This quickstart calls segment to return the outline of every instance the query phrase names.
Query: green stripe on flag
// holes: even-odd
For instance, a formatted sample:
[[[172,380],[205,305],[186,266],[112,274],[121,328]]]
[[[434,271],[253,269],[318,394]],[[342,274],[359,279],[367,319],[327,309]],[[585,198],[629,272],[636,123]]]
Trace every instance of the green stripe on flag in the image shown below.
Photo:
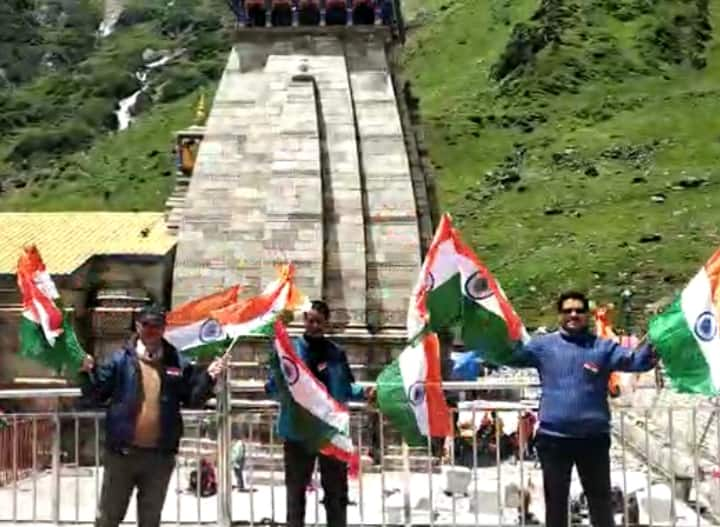
[[[230,338],[217,341],[185,349],[180,352],[185,358],[191,360],[199,362],[206,362],[224,354],[231,342]]]
[[[402,378],[399,361],[395,360],[383,369],[376,381],[377,391],[377,404],[380,412],[386,416],[398,430],[407,444],[413,447],[427,446],[427,438],[422,436],[417,425],[416,417],[406,393]]]
[[[499,364],[507,364],[512,358],[515,345],[509,338],[506,321],[493,312],[484,308],[468,297],[463,296],[463,310],[462,337],[464,345],[467,350],[481,351],[485,359],[492,363]]]
[[[85,353],[77,338],[67,313],[65,312],[62,325],[63,331],[57,338],[54,346],[50,346],[45,337],[40,325],[22,316],[19,329],[20,355],[37,362],[51,369],[57,373],[63,373],[67,377],[74,378],[80,369]]]
[[[430,329],[435,332],[442,332],[447,330],[457,324],[461,316],[461,305],[460,301],[461,297],[461,277],[459,271],[449,279],[433,289],[427,296],[426,303],[426,307],[430,317]]]
[[[650,321],[648,335],[662,360],[666,373],[670,377],[673,388],[681,392],[715,395],[716,391],[712,383],[710,369],[692,331],[688,326],[681,305],[681,299],[679,296],[667,310]]]

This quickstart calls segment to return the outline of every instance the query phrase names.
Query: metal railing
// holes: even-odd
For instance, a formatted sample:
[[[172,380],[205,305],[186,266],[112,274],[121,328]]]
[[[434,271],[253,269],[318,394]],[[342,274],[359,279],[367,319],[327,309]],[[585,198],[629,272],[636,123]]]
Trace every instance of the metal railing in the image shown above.
[[[395,429],[373,409],[357,403],[351,406],[351,431],[362,460],[357,477],[350,479],[349,525],[530,525],[545,518],[541,473],[530,435],[518,430],[522,415],[537,408],[534,401],[515,403],[489,400],[461,401],[453,411],[458,434],[442,444],[430,440],[423,448],[404,447]],[[272,426],[278,409],[275,402],[231,399],[229,389],[218,395],[214,410],[183,412],[186,429],[162,514],[163,524],[261,524],[285,522],[285,494],[282,446]],[[702,400],[696,404],[680,407],[635,406],[616,409],[613,422],[612,483],[616,490],[615,515],[620,525],[689,526],[713,525],[720,510],[720,475],[718,471],[720,428],[716,406]],[[0,431],[0,524],[92,524],[99,500],[102,477],[104,412],[71,411],[5,414],[5,425]],[[216,467],[217,494],[203,497],[199,484],[194,492],[187,490],[191,471],[200,474],[203,458]],[[306,516],[307,525],[326,524],[317,474],[313,475]],[[233,488],[232,444],[239,439],[245,443],[244,478],[248,491]],[[78,394],[75,390],[0,390],[0,399],[32,397],[72,397]],[[587,524],[587,512],[577,482],[573,481],[569,505],[571,524]],[[457,391],[480,390],[488,394],[488,382],[444,386]],[[134,500],[124,521],[134,523],[136,516]],[[498,421],[488,423],[490,411],[497,412]]]

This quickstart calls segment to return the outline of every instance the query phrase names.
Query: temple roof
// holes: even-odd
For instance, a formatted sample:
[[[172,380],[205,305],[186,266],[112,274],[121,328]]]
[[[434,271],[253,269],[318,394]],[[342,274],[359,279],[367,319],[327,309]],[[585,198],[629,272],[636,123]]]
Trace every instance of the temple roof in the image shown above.
[[[25,244],[36,244],[51,274],[69,274],[73,272],[94,255],[163,255],[172,249],[176,242],[176,238],[166,231],[163,212],[43,212],[39,213],[0,213],[0,274],[15,273],[17,261]]]

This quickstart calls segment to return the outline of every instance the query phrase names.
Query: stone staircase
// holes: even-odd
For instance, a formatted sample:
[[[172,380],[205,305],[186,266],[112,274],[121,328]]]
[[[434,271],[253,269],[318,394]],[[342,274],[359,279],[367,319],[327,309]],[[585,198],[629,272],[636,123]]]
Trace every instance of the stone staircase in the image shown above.
[[[184,212],[186,199],[191,177],[183,174],[178,174],[175,180],[175,184],[172,192],[165,202],[165,222],[167,230],[171,233],[177,234]]]

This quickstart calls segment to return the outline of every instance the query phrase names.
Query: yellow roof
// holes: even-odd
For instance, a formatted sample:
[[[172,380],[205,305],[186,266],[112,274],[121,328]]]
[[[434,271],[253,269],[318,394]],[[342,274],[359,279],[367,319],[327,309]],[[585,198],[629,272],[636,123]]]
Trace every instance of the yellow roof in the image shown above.
[[[46,213],[0,213],[0,274],[14,273],[23,245],[36,244],[50,274],[68,274],[73,272],[92,256],[117,254],[132,255],[164,255],[177,243],[175,237],[167,233],[162,213],[154,212],[128,213],[108,212],[50,212]]]

